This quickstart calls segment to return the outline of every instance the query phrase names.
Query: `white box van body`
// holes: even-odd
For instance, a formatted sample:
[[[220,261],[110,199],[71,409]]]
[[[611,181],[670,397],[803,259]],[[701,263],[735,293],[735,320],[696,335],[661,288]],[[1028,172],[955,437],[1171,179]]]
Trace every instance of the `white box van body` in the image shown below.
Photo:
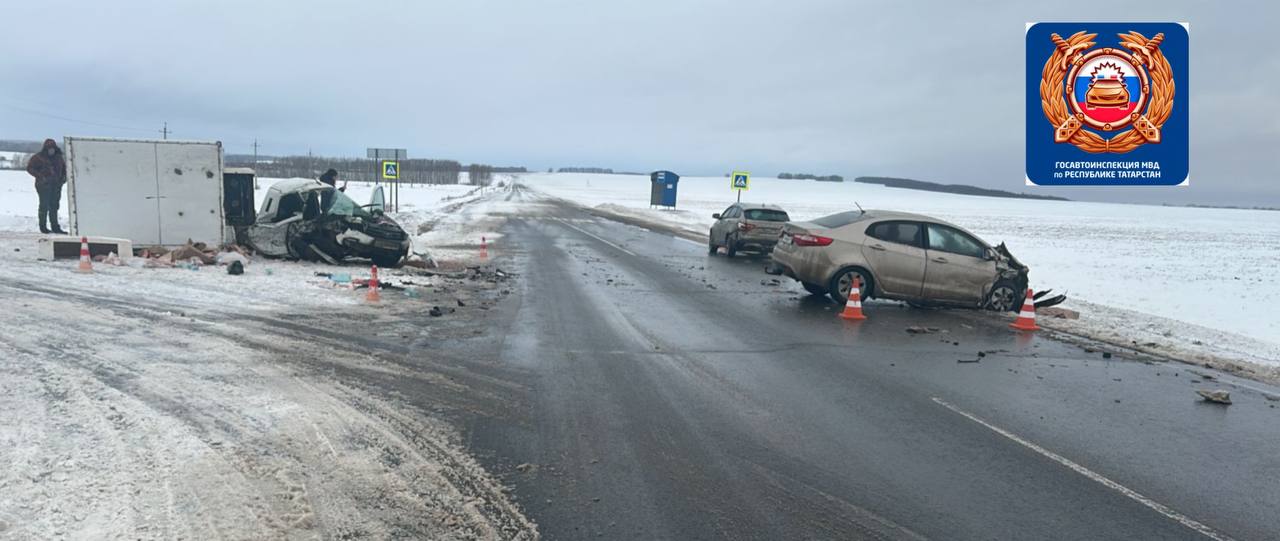
[[[128,239],[137,247],[183,245],[189,240],[216,246],[234,239],[234,232],[225,224],[223,201],[223,159],[221,142],[213,142],[67,137],[64,142],[67,162],[70,224],[74,234],[113,237]]]

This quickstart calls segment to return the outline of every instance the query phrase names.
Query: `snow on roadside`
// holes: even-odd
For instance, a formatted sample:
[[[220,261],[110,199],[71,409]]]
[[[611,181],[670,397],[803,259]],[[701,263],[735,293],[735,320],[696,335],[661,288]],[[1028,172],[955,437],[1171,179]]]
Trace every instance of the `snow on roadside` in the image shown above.
[[[366,370],[374,364],[364,352],[309,343],[268,333],[249,333],[220,324],[148,312],[143,302],[138,314],[1,286],[0,298],[11,310],[0,344],[0,462],[0,539],[213,539],[297,539],[327,537],[466,539],[537,539],[536,529],[501,495],[501,486],[463,451],[452,428],[428,416],[415,416],[391,398],[363,391],[334,378],[298,368],[313,359]]]
[[[371,356],[211,321],[247,313],[326,313],[357,307],[365,294],[338,288],[316,272],[367,276],[367,268],[253,258],[242,276],[231,276],[221,267],[145,269],[96,263],[93,275],[74,272],[76,261],[37,261],[36,194],[25,172],[0,171],[0,285],[0,298],[10,310],[0,342],[0,462],[0,538],[299,538],[360,536],[447,539],[537,539],[537,532],[501,494],[501,487],[454,442],[456,432],[440,420],[407,411],[391,397],[374,396],[351,385],[294,368],[290,363],[318,359],[363,370],[382,369]],[[500,190],[450,186],[403,186],[397,220],[404,224],[445,223],[440,230],[468,236],[473,228],[460,216],[472,205],[504,205]],[[138,304],[138,315],[23,290],[13,284],[87,293]],[[374,186],[352,183],[346,192],[364,204]],[[414,240],[431,251],[434,237],[418,235]],[[273,179],[262,179],[258,203]]]
[[[990,198],[889,188],[878,185],[753,178],[751,190],[743,194],[743,201],[778,204],[796,221],[861,207],[919,212],[960,224],[992,243],[1007,242],[1012,252],[1031,268],[1033,287],[1068,293],[1066,307],[1082,312],[1082,320],[1068,324],[1075,332],[1111,338],[1112,342],[1156,343],[1166,356],[1194,359],[1215,357],[1269,370],[1280,368],[1280,319],[1265,315],[1280,300],[1280,220],[1280,213],[1272,212]],[[648,176],[573,174],[524,174],[517,181],[531,189],[606,213],[673,226],[693,239],[703,239],[716,214],[735,201],[726,177],[681,177],[677,209],[650,209]]]

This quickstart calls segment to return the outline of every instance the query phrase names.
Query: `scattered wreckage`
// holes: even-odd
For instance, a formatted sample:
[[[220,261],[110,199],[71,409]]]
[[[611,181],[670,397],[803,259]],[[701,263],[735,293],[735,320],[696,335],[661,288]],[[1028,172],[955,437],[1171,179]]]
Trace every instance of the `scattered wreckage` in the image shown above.
[[[398,265],[409,254],[410,238],[406,231],[384,213],[382,189],[376,187],[370,204],[361,206],[344,193],[327,184],[311,179],[294,179],[277,182],[270,188],[253,224],[236,227],[236,241],[263,256],[325,262],[335,264],[352,257],[368,259],[380,267],[390,268]]]

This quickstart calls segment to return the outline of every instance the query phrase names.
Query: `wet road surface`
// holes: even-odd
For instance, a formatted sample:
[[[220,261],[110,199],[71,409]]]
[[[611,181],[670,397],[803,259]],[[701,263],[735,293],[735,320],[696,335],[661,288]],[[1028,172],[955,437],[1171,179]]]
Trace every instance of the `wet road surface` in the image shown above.
[[[547,539],[1273,539],[1280,536],[1280,410],[1260,392],[1280,389],[1214,372],[1219,381],[1201,381],[1187,364],[1113,358],[1044,337],[1015,334],[995,315],[964,311],[907,309],[895,303],[869,302],[865,323],[836,319],[837,305],[808,295],[789,279],[773,286],[760,258],[708,256],[706,246],[663,233],[611,222],[517,189],[513,197],[529,201],[529,211],[510,216],[497,250],[521,273],[512,302],[496,321],[488,352],[518,378],[524,391],[511,396],[520,415],[476,417],[467,430],[471,450],[514,487],[514,495]],[[1193,391],[1204,388],[1232,389],[1234,406],[1202,403]],[[907,326],[935,327],[947,332],[908,335]]]

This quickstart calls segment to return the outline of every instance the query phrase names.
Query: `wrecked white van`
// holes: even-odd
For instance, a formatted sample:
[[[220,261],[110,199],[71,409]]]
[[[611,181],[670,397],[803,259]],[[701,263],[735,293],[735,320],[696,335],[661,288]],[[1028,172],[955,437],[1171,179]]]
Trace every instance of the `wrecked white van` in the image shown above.
[[[376,189],[371,204],[361,206],[344,193],[314,179],[292,179],[278,182],[269,189],[253,225],[237,227],[237,240],[265,256],[326,262],[335,264],[352,257],[372,260],[379,267],[395,267],[408,253],[410,246],[409,236],[398,224],[383,213],[382,190]]]

